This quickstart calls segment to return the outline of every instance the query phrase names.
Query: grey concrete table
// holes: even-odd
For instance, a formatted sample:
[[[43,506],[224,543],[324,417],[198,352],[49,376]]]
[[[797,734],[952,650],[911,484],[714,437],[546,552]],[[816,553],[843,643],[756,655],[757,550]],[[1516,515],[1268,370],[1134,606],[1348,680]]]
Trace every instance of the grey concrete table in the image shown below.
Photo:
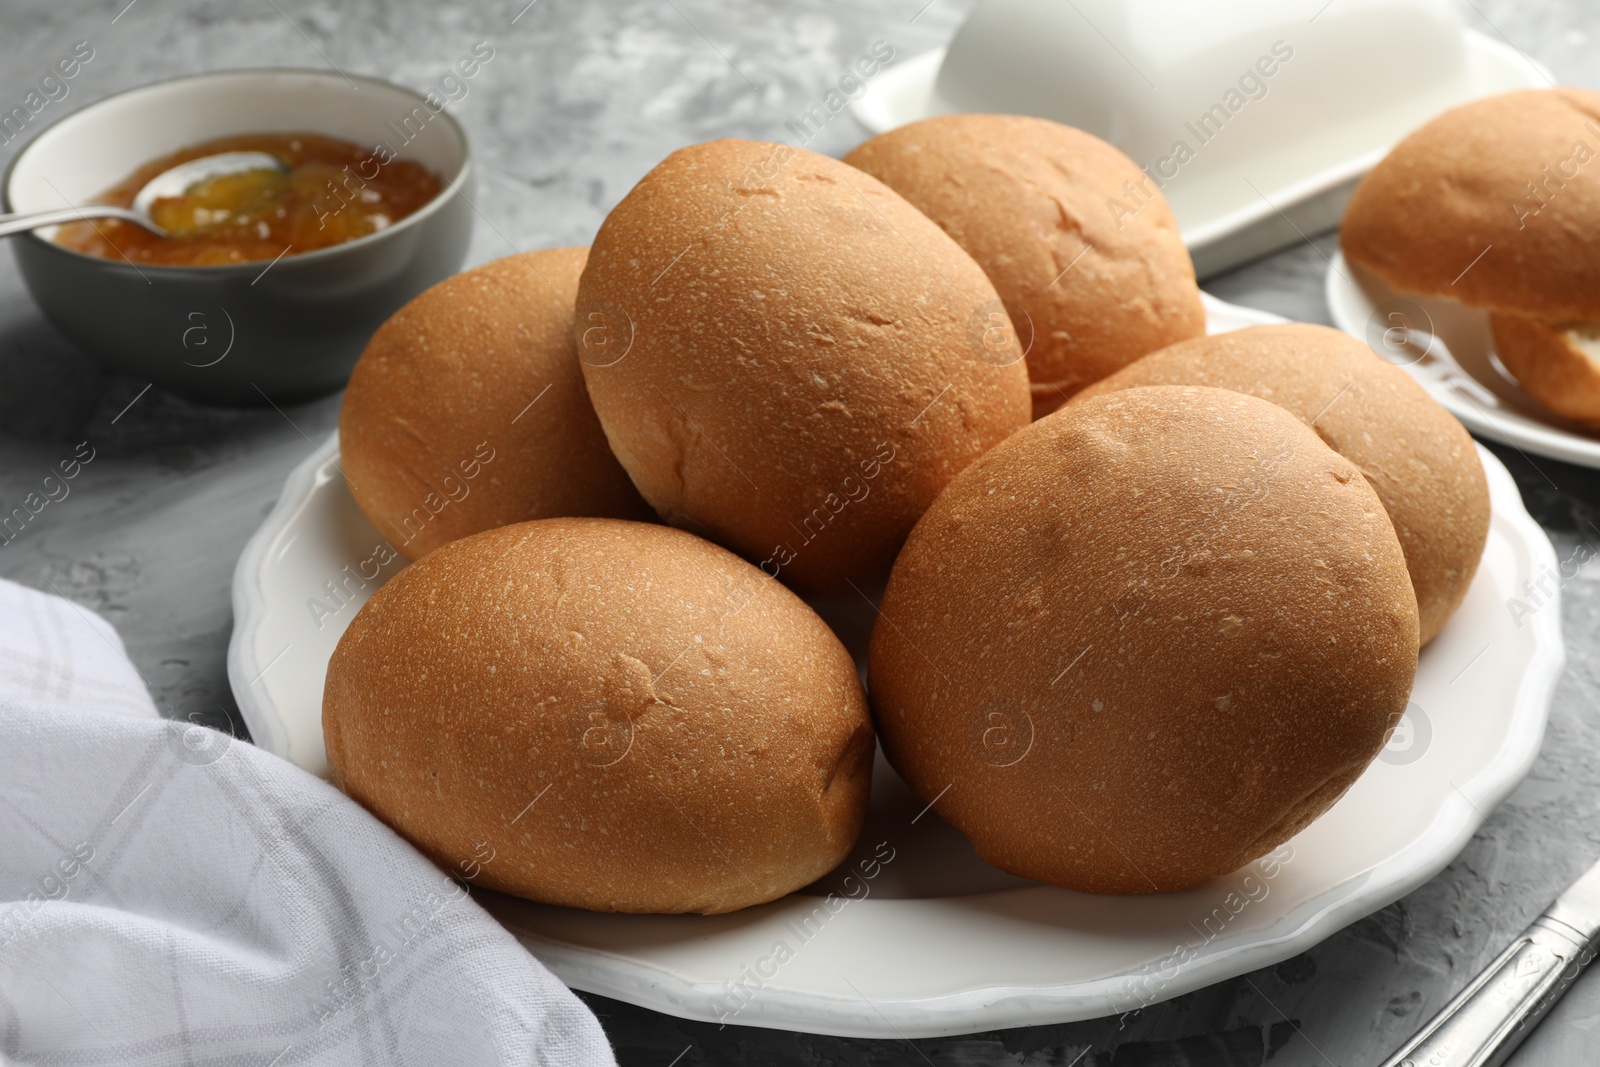
[[[172,74],[235,66],[334,66],[426,88],[477,41],[489,41],[496,53],[455,109],[489,165],[519,184],[517,196],[502,195],[472,254],[479,260],[527,248],[588,242],[603,215],[655,161],[682,144],[725,135],[786,140],[784,125],[822,97],[859,54],[883,40],[903,59],[947,40],[972,0],[872,0],[745,4],[727,0],[508,0],[447,5],[427,0],[5,0],[0,7],[0,112],[8,112],[75,42],[88,41],[95,53],[64,99],[45,104],[32,129],[99,97]],[[1600,722],[1595,713],[1600,587],[1582,577],[1565,586],[1563,609],[1569,656],[1538,765],[1447,870],[1413,894],[1283,964],[1155,1006],[1135,1017],[913,1042],[848,1040],[691,1023],[590,996],[625,1064],[690,1067],[706,1063],[861,1064],[1371,1064],[1381,1061],[1600,853]],[[294,465],[336,424],[338,397],[279,412],[204,410],[95,367],[39,319],[10,264],[0,269],[0,511],[9,511],[84,440],[96,451],[66,498],[53,502],[0,550],[0,575],[91,605],[116,625],[165,713],[220,724],[237,717],[224,672],[233,563]],[[1592,39],[1600,34],[1600,9],[1578,0],[1466,0],[1468,21],[1545,61],[1565,83],[1600,86]],[[1581,543],[1600,548],[1600,474],[1496,447],[1564,559]],[[1332,235],[1206,283],[1217,296],[1306,321],[1328,321],[1320,290]],[[1590,974],[1531,1038],[1516,1063],[1574,1065],[1600,1062],[1600,974]],[[826,126],[810,147],[839,155],[865,135],[846,114]],[[24,138],[0,144],[0,161],[9,160]]]

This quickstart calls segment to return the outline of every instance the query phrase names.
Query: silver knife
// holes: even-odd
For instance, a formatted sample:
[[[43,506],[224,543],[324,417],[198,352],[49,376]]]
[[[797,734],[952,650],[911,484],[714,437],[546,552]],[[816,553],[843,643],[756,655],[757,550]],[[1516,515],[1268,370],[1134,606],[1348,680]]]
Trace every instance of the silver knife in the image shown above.
[[[1594,958],[1600,945],[1600,862],[1589,869],[1383,1067],[1500,1067]]]

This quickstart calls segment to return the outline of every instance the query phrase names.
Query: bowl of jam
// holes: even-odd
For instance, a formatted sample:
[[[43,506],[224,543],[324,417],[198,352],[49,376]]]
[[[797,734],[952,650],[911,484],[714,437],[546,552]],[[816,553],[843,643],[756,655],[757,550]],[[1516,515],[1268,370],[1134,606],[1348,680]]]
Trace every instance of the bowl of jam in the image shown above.
[[[21,275],[42,312],[59,331],[103,364],[199,402],[236,406],[293,403],[340,389],[372,332],[407,300],[461,269],[473,227],[471,158],[466,136],[438,99],[375,79],[308,70],[238,70],[197,75],[149,85],[102,100],[46,128],[15,157],[0,184],[5,210],[23,212],[99,203],[127,207],[150,179],[184,162],[225,153],[263,153],[279,164],[212,175],[151,202],[148,212],[166,236],[112,218],[72,222],[11,240]]]

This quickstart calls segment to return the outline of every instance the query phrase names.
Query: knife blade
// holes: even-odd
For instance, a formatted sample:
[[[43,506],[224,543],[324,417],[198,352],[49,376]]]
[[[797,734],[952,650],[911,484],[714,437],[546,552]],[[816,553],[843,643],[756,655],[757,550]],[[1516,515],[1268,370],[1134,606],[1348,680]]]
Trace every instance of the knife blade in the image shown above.
[[[1600,951],[1600,865],[1599,861],[1576,880],[1559,898],[1382,1067],[1500,1067]]]

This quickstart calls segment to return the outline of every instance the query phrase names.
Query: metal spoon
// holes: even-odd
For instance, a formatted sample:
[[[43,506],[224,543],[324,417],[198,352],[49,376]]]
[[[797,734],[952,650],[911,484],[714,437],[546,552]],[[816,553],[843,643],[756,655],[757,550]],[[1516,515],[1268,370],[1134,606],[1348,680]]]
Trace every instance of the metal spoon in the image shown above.
[[[135,197],[131,208],[95,204],[24,213],[0,214],[0,237],[48,226],[96,218],[114,218],[133,223],[161,237],[169,236],[167,232],[153,221],[148,211],[155,200],[178,196],[197,184],[223,175],[255,170],[287,171],[287,167],[275,157],[262,152],[228,152],[203,157],[177,165],[159,174],[144,185]]]

